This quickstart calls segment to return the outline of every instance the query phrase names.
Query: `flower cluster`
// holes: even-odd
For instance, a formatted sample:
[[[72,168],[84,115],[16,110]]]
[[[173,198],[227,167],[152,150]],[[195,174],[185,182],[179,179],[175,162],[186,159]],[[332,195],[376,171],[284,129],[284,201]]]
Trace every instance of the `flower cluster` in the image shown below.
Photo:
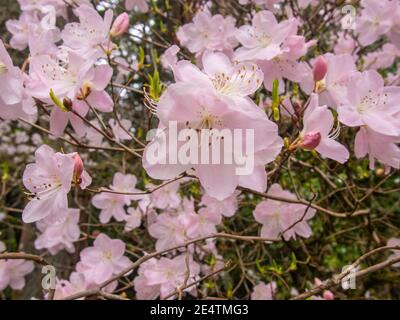
[[[362,0],[358,6],[356,26],[347,30],[334,1],[297,0],[295,5],[283,0],[238,0],[228,9],[221,10],[217,1],[200,1],[196,4],[164,4],[166,12],[162,12],[160,2],[143,0],[101,1],[95,6],[88,0],[19,0],[20,18],[6,21],[9,42],[0,40],[0,162],[2,169],[1,211],[20,212],[23,224],[35,223],[37,231],[31,240],[36,251],[49,253],[54,260],[61,251],[76,255],[68,280],[57,277],[54,299],[60,299],[94,290],[116,295],[119,284],[124,283],[124,293],[139,299],[173,299],[188,294],[194,297],[216,294],[231,299],[237,294],[255,300],[272,300],[279,296],[281,287],[291,288],[292,294],[322,285],[318,277],[302,281],[291,275],[289,285],[283,279],[300,264],[316,267],[312,254],[331,250],[321,245],[322,229],[343,228],[334,218],[352,218],[367,213],[368,243],[388,243],[392,261],[398,258],[399,239],[374,227],[381,204],[364,206],[363,201],[377,194],[394,193],[380,188],[400,167],[400,75],[398,68],[400,49],[400,2],[388,0]],[[9,286],[16,291],[24,288],[26,276],[34,270],[33,261],[2,259],[0,254],[0,292]],[[333,291],[323,290],[310,298],[332,300],[337,296]],[[235,285],[227,270],[232,266],[240,271],[240,281]],[[308,250],[307,241],[316,233],[315,250]],[[171,16],[171,5],[183,15],[177,19]],[[16,187],[21,179],[25,192],[21,198]],[[336,260],[327,258],[322,262],[337,267]],[[266,248],[285,252],[274,257]],[[387,175],[380,183],[370,177],[377,176]],[[251,246],[237,245],[236,241],[250,242]],[[44,293],[45,298],[53,298],[49,291]],[[221,280],[223,292],[215,284]],[[6,246],[0,241],[0,253]],[[359,228],[353,225],[344,232]],[[162,37],[171,33],[169,41]],[[392,227],[393,222],[381,222]]]

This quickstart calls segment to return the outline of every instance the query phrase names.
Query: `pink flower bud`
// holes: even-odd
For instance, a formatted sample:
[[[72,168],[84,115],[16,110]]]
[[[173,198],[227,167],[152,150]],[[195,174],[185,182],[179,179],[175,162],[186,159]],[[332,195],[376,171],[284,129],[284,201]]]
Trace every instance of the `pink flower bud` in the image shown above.
[[[84,169],[84,165],[82,160],[78,153],[76,153],[73,155],[73,159],[75,163],[74,168],[74,180],[78,182],[82,174]]]
[[[321,139],[321,134],[318,132],[311,132],[306,134],[305,134],[301,142],[301,147],[308,150],[312,150],[316,148],[320,143]]]
[[[323,292],[323,298],[326,300],[334,300],[334,294],[330,291],[327,290]]]
[[[315,82],[320,81],[326,76],[328,69],[328,65],[326,60],[323,56],[319,56],[315,61],[314,63],[313,70],[313,74],[314,80]]]
[[[322,283],[322,282],[319,278],[315,277],[314,280],[314,285],[317,287],[323,284]]]
[[[123,13],[119,15],[115,20],[110,31],[110,34],[113,36],[119,36],[126,32],[128,30],[129,26],[129,17],[127,13]]]

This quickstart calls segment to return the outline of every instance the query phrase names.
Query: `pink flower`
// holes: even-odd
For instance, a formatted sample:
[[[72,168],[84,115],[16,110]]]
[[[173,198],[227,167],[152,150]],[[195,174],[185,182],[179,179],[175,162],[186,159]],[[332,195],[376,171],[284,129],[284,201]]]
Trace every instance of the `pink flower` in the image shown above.
[[[297,234],[302,237],[307,238],[313,233],[307,222],[309,220],[315,215],[316,210],[301,204],[291,204],[269,199],[258,204],[253,213],[256,221],[262,224],[261,235],[263,237],[276,239],[281,233],[286,241],[293,237],[295,239]],[[295,195],[282,189],[279,184],[273,184],[270,188],[268,194],[275,196],[292,199],[296,199]]]
[[[180,49],[177,45],[173,45],[167,49],[162,55],[160,58],[162,64],[164,68],[169,68],[174,69],[174,67],[176,64],[178,60],[178,59],[177,55],[180,50]]]
[[[149,226],[148,231],[151,236],[157,239],[156,246],[155,244],[156,250],[165,250],[184,243],[187,238],[187,224],[186,215],[174,215],[167,213],[163,213],[158,215],[156,221]]]
[[[66,24],[61,34],[62,40],[64,41],[64,45],[74,50],[84,56],[89,57],[93,55],[103,55],[100,45],[109,50],[109,42],[108,44],[110,30],[113,17],[113,13],[111,9],[107,10],[103,19],[95,9],[86,5],[82,5],[75,10],[80,22],[74,22]]]
[[[37,28],[39,21],[37,14],[33,14],[22,12],[18,20],[11,19],[6,22],[6,28],[12,35],[10,42],[11,47],[21,51],[27,48],[29,40],[30,33],[33,33],[33,30]]]
[[[284,52],[282,45],[288,36],[296,32],[298,24],[297,20],[293,18],[282,22],[278,23],[273,13],[269,11],[260,11],[254,15],[252,22],[252,26],[245,25],[239,28],[235,34],[238,41],[241,43],[242,47],[241,47],[235,51],[235,58],[240,61],[257,59],[258,60],[271,60]]]
[[[198,83],[185,78],[185,82],[180,82],[170,85],[161,98],[157,110],[157,115],[160,120],[159,128],[169,128],[171,121],[176,121],[178,131],[185,128],[196,129],[216,129],[221,130],[226,129],[232,131],[236,129],[254,129],[254,147],[255,168],[247,175],[238,176],[234,173],[240,166],[236,164],[224,164],[222,160],[220,164],[193,164],[169,163],[167,154],[163,155],[165,164],[155,163],[149,160],[152,156],[153,151],[163,147],[164,142],[159,140],[168,141],[168,132],[166,132],[167,139],[154,138],[146,147],[143,159],[144,168],[151,177],[164,180],[171,179],[193,167],[202,185],[210,196],[222,200],[232,195],[238,185],[264,191],[266,187],[266,174],[264,165],[272,161],[281,149],[282,141],[277,132],[277,126],[267,118],[266,114],[249,99],[238,94],[235,96],[217,95],[213,88],[199,85]],[[200,153],[205,144],[200,142],[199,147]],[[210,150],[210,154],[217,151]],[[170,149],[166,145],[166,150]]]
[[[43,233],[35,240],[35,248],[39,250],[46,249],[53,255],[57,254],[60,250],[66,249],[70,253],[75,252],[75,248],[73,243],[79,240],[80,233],[79,222],[79,209],[66,209],[67,212],[62,215],[66,217],[60,221],[54,222],[50,220],[50,223],[45,220],[39,221],[37,224],[38,229]]]
[[[178,208],[181,203],[181,199],[178,193],[180,184],[180,182],[176,181],[168,184],[152,192],[150,196],[151,205],[159,209],[171,209]],[[146,186],[151,189],[158,187],[150,184]]]
[[[213,234],[217,232],[216,226],[222,222],[222,217],[220,213],[212,211],[207,208],[201,208],[197,214],[193,213],[189,215],[186,215],[187,234],[190,238],[194,238],[207,236]]]
[[[272,86],[275,79],[279,80],[279,92],[284,92],[284,86],[283,77],[294,82],[300,82],[305,77],[308,72],[308,66],[306,63],[297,61],[307,53],[308,49],[316,43],[316,41],[311,41],[307,42],[303,36],[297,35],[298,25],[294,19],[290,31],[286,35],[280,46],[280,53],[271,59],[258,59],[256,62],[264,73],[264,84],[267,90],[272,91]]]
[[[174,292],[180,286],[185,283],[185,279],[187,279],[187,284],[194,282],[198,277],[200,270],[200,266],[194,262],[192,257],[189,258],[189,262],[187,265],[186,256],[187,255],[183,254],[172,259],[162,258],[158,261],[146,264],[146,266],[142,265],[139,270],[139,280],[135,279],[135,290],[138,296],[149,299],[154,299],[160,296],[162,298]],[[194,294],[196,289],[192,287],[191,288],[185,289],[185,291]],[[156,296],[156,287],[158,289],[158,293]],[[187,277],[187,271],[189,271],[189,277]],[[144,290],[147,294],[143,294]]]
[[[0,260],[0,292],[4,290],[8,286],[15,290],[22,290],[25,285],[25,276],[31,273],[34,269],[34,265],[32,261],[22,260]]]
[[[387,246],[395,247],[399,247],[400,249],[400,239],[396,238],[390,238],[387,243]],[[392,249],[393,254],[388,258],[391,259],[400,257],[400,250],[398,250]],[[400,262],[399,262],[392,265],[394,267],[400,267]]]
[[[6,120],[15,120],[20,117],[34,123],[37,118],[37,110],[35,102],[24,87],[25,75],[16,67],[14,67],[10,57],[7,52],[2,41],[0,39],[0,80],[4,81],[4,85],[0,88],[0,117]]]
[[[314,61],[313,70],[314,81],[320,81],[324,79],[327,73],[328,69],[328,65],[326,59],[322,56],[320,56]]]
[[[217,213],[226,217],[231,217],[235,214],[238,209],[237,194],[234,194],[231,196],[222,201],[219,200],[209,196],[210,195],[204,194],[201,200],[200,204],[205,206],[208,210],[212,212]]]
[[[23,83],[22,72],[16,67],[14,67],[13,63],[9,55],[4,46],[3,42],[0,39],[0,80],[2,84],[0,91],[0,105],[2,102],[8,105],[13,105],[18,103],[22,101],[23,87]]]
[[[49,56],[38,56],[33,58],[31,64],[31,77],[29,85],[32,95],[40,99],[54,103],[50,98],[51,90],[59,100],[68,99],[72,102],[72,106],[64,106],[67,110],[63,110],[55,106],[52,110],[50,118],[50,130],[54,136],[58,137],[63,133],[69,121],[79,136],[84,135],[86,128],[82,120],[75,114],[68,112],[68,107],[70,107],[84,118],[89,110],[89,106],[103,112],[110,112],[113,108],[113,102],[111,98],[105,90],[112,76],[112,68],[107,65],[101,65],[94,68],[92,60],[86,60],[72,52],[69,52],[68,67],[61,66]]]
[[[373,0],[363,0],[362,4],[364,8],[362,12],[360,17],[357,19],[356,30],[358,34],[360,43],[364,46],[371,44],[377,40],[378,40],[380,36],[386,34],[391,28],[393,24],[398,5],[396,1],[386,0],[377,1]]]
[[[370,70],[353,76],[349,82],[348,87],[348,95],[338,108],[339,121],[346,125],[351,127],[362,126],[367,126],[378,133],[386,135],[396,136],[400,134],[400,127],[394,116],[398,111],[400,96],[400,88],[393,86],[384,86],[384,81],[380,75],[374,70]]]
[[[313,150],[320,144],[321,140],[321,133],[319,132],[307,132],[309,133],[305,133],[301,140],[301,142],[300,146],[304,149],[309,150]]]
[[[181,44],[186,47],[192,52],[201,54],[205,50],[231,51],[232,49],[237,43],[234,36],[235,30],[235,19],[229,16],[225,18],[219,14],[212,16],[209,11],[205,10],[206,11],[199,11],[194,17],[192,23],[186,24],[178,29],[177,36]]]
[[[277,287],[276,282],[273,282],[266,284],[264,282],[260,282],[260,283],[255,286],[254,285],[253,291],[251,295],[251,300],[274,300],[274,295]]]
[[[341,32],[340,34],[339,32],[339,37],[337,40],[337,42],[334,47],[334,53],[337,55],[348,54],[354,56],[355,60],[357,59],[357,54],[356,56],[357,50],[357,45],[355,40],[349,35],[345,33]]]
[[[318,0],[298,0],[299,7],[302,8],[307,8],[307,6],[314,6],[318,4]]]
[[[369,157],[369,165],[370,169],[374,169],[376,160],[380,161],[383,164],[388,167],[392,167],[398,169],[400,168],[400,149],[397,144],[400,142],[400,137],[388,136],[377,132],[367,127],[361,127],[356,136],[355,141],[355,154],[358,159],[363,158],[368,155]]]
[[[349,157],[349,152],[343,145],[334,140],[336,134],[338,133],[331,134],[334,124],[334,119],[332,114],[326,106],[319,106],[318,96],[316,94],[312,94],[309,104],[306,109],[303,119],[303,129],[300,134],[301,141],[300,146],[305,149],[310,150],[314,149],[323,156],[337,161],[343,163],[347,161]]]
[[[111,128],[114,135],[114,137],[117,141],[124,140],[131,140],[132,136],[128,134],[128,133],[132,126],[132,122],[130,120],[122,119],[121,119],[119,124],[118,121],[114,119],[109,119],[109,124]]]
[[[149,7],[148,6],[147,0],[125,0],[125,9],[129,11],[135,9],[139,11],[144,13],[148,11]]]
[[[104,138],[102,134],[101,134],[93,128],[91,127],[87,127],[87,129],[85,133],[85,137],[91,146],[104,146],[103,139]],[[94,127],[98,128],[102,127],[97,119],[93,119],[95,120],[91,120],[90,122]]]
[[[400,13],[400,6],[397,6],[397,9],[394,15],[393,20],[393,24],[391,29],[387,35],[389,39],[392,43],[394,45],[399,49],[400,49],[400,25],[399,21]]]
[[[301,62],[285,57],[285,54],[281,56],[269,61],[266,60],[257,62],[259,66],[265,75],[264,80],[264,85],[267,90],[272,91],[273,81],[277,79],[279,82],[279,93],[283,93],[285,88],[283,78],[287,79],[293,82],[301,82],[308,73],[309,72],[308,67],[305,63]]]
[[[324,57],[326,59],[328,66],[325,78],[315,84],[312,73],[302,79],[301,84],[302,89],[310,95],[315,90],[319,95],[321,105],[326,105],[330,107],[336,108],[347,95],[347,84],[350,76],[356,72],[356,68],[354,60],[352,56],[347,54],[341,55],[325,54]]]
[[[312,296],[311,299],[314,300],[334,300],[334,295],[332,292],[328,290],[324,290],[322,294],[322,298],[321,296]],[[317,287],[321,285],[322,285],[322,281],[318,278],[315,278],[314,281],[314,286]]]
[[[137,228],[141,225],[142,215],[142,213],[140,209],[139,208],[135,208],[131,207],[127,209],[127,215],[125,218],[126,222],[124,231],[128,232],[133,230]]]
[[[388,43],[383,45],[381,50],[378,50],[370,53],[365,56],[364,61],[365,69],[383,69],[388,68],[392,65],[399,54],[399,49],[392,44]]]
[[[117,172],[114,176],[112,185],[110,185],[110,189],[119,193],[102,192],[96,195],[92,199],[92,203],[96,208],[101,209],[100,216],[100,222],[104,224],[109,222],[113,216],[117,221],[122,221],[126,219],[126,213],[124,207],[126,205],[130,205],[131,201],[137,197],[130,195],[119,194],[122,193],[128,193],[139,192],[135,187],[137,182],[137,178],[133,175],[129,174],[125,175],[121,173]]]
[[[96,287],[96,284],[88,282],[85,278],[84,274],[75,271],[70,274],[69,281],[65,280],[61,280],[57,279],[54,297],[54,300],[61,300],[74,294],[80,293],[86,290],[93,289]],[[106,292],[114,292],[118,285],[118,281],[114,281],[108,285],[103,289]],[[81,298],[77,300],[82,300],[86,298]],[[46,295],[46,299],[48,298]]]
[[[30,122],[35,123],[37,119],[37,108],[34,101],[31,97],[27,95],[25,90],[22,94],[22,99],[19,103],[13,104],[7,104],[0,98],[0,117],[5,120],[16,120],[20,118],[24,119]],[[18,90],[16,88],[16,93]]]
[[[331,291],[327,290],[326,289],[323,293],[323,298],[326,300],[334,300],[334,295]]]
[[[138,276],[134,280],[134,285],[136,296],[138,300],[154,300],[158,298],[160,294],[160,285],[157,284],[153,285],[149,285],[144,273],[147,270],[156,268],[158,264],[158,259],[153,258],[141,264],[138,270]]]
[[[215,92],[217,94],[228,97],[235,98],[245,97],[254,93],[262,85],[263,73],[254,63],[241,63],[233,64],[229,58],[223,53],[206,51],[202,57],[202,62],[205,72],[201,72],[196,66],[185,60],[178,62],[173,69],[175,77],[177,82],[181,82],[194,83]]]
[[[64,219],[68,206],[68,200],[67,195],[70,191],[74,176],[74,172],[75,162],[73,158],[75,154],[69,154],[55,153],[48,145],[43,145],[35,151],[35,163],[27,165],[23,174],[23,181],[24,185],[32,194],[32,198],[24,209],[22,216],[24,222],[27,223],[38,221],[47,217],[53,217],[57,219]],[[81,187],[85,188],[90,181],[90,177],[84,172],[85,179],[81,179]]]
[[[117,37],[121,35],[127,31],[129,27],[129,17],[127,13],[125,12],[117,16],[111,28],[110,33],[113,37]]]
[[[84,275],[77,272],[72,272],[70,276],[69,281],[65,280],[58,280],[56,283],[55,293],[54,296],[54,300],[60,300],[67,297],[80,292],[87,290],[88,288]]]
[[[93,244],[94,246],[83,249],[80,254],[81,260],[77,266],[77,271],[83,274],[87,282],[91,283],[100,284],[109,279],[114,275],[119,273],[133,264],[128,258],[124,256],[125,248],[125,243],[118,239],[111,239],[105,234],[101,233],[97,237]]]
[[[56,9],[58,14],[63,15],[65,14],[65,10],[68,3],[71,3],[71,0],[64,1],[54,0],[38,0],[34,1],[30,0],[17,0],[20,5],[22,11],[27,11],[29,12],[39,10],[39,11],[44,7],[52,6]],[[87,0],[73,0],[76,4],[80,4],[85,3],[89,4],[91,3]]]
[[[112,101],[110,102],[110,98],[104,90],[108,84],[112,76],[112,68],[107,65],[100,65],[94,68],[92,60],[88,60],[72,52],[68,52],[68,67],[61,66],[49,56],[44,55],[32,58],[32,67],[31,71],[39,78],[35,81],[41,81],[41,91],[33,94],[39,98],[45,98],[49,99],[49,93],[51,88],[60,100],[68,98],[74,102],[77,99],[82,100],[87,99],[88,103],[100,111],[107,112],[112,111]]]
[[[125,78],[130,75],[132,70],[137,71],[139,67],[137,59],[133,56],[132,63],[126,62],[128,61],[121,57],[117,57],[113,59],[115,60],[113,61],[117,63],[117,74],[114,80],[115,85],[116,84],[124,84],[125,82]]]

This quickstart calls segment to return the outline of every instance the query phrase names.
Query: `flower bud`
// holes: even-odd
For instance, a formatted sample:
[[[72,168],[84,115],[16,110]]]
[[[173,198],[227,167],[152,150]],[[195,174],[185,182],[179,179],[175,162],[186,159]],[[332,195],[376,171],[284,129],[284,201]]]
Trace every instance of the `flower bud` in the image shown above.
[[[113,37],[119,36],[126,32],[128,30],[129,26],[129,17],[127,13],[123,13],[119,15],[115,20],[110,31],[111,36],[115,36]]]
[[[320,81],[324,79],[327,73],[328,69],[328,65],[326,60],[323,56],[319,56],[315,61],[313,67],[313,73],[314,81],[316,82]]]
[[[321,139],[321,134],[318,132],[312,132],[305,134],[304,137],[303,136],[300,146],[304,149],[308,150],[312,150],[316,148],[320,143]]]
[[[74,168],[74,181],[77,181],[75,182],[80,183],[81,176],[83,172],[84,168],[84,165],[82,160],[78,153],[76,153],[73,155],[73,159],[75,163]]]
[[[72,110],[73,103],[71,99],[67,97],[63,99],[63,104],[68,110]]]
[[[334,300],[334,294],[330,291],[327,290],[323,292],[323,298],[326,300]]]
[[[385,169],[381,168],[377,168],[375,171],[376,175],[379,177],[381,177],[385,175]]]

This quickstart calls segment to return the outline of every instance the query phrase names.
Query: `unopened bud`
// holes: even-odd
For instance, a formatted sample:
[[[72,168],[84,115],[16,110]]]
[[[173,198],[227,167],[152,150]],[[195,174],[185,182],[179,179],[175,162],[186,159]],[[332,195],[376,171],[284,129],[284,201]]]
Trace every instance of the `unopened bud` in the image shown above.
[[[321,141],[321,134],[318,132],[312,132],[305,134],[304,137],[303,136],[300,146],[304,149],[308,150],[312,150],[316,148],[319,145]]]
[[[328,65],[326,59],[322,56],[320,56],[315,60],[313,68],[313,73],[314,81],[316,82],[320,81],[324,79],[327,73],[328,69]]]
[[[323,298],[326,300],[334,300],[334,294],[330,291],[327,290],[323,292]]]
[[[129,17],[127,13],[123,13],[119,15],[115,20],[110,31],[111,36],[115,36],[113,37],[119,36],[126,32],[128,30],[129,26]]]
[[[379,177],[381,177],[385,175],[385,169],[381,168],[377,168],[375,171],[376,175]]]
[[[81,176],[83,172],[84,168],[84,165],[82,160],[78,153],[76,153],[73,155],[73,159],[75,163],[74,166],[74,180],[78,183],[80,183]]]
[[[73,103],[71,99],[67,97],[63,99],[63,104],[66,109],[71,110],[72,110]]]

